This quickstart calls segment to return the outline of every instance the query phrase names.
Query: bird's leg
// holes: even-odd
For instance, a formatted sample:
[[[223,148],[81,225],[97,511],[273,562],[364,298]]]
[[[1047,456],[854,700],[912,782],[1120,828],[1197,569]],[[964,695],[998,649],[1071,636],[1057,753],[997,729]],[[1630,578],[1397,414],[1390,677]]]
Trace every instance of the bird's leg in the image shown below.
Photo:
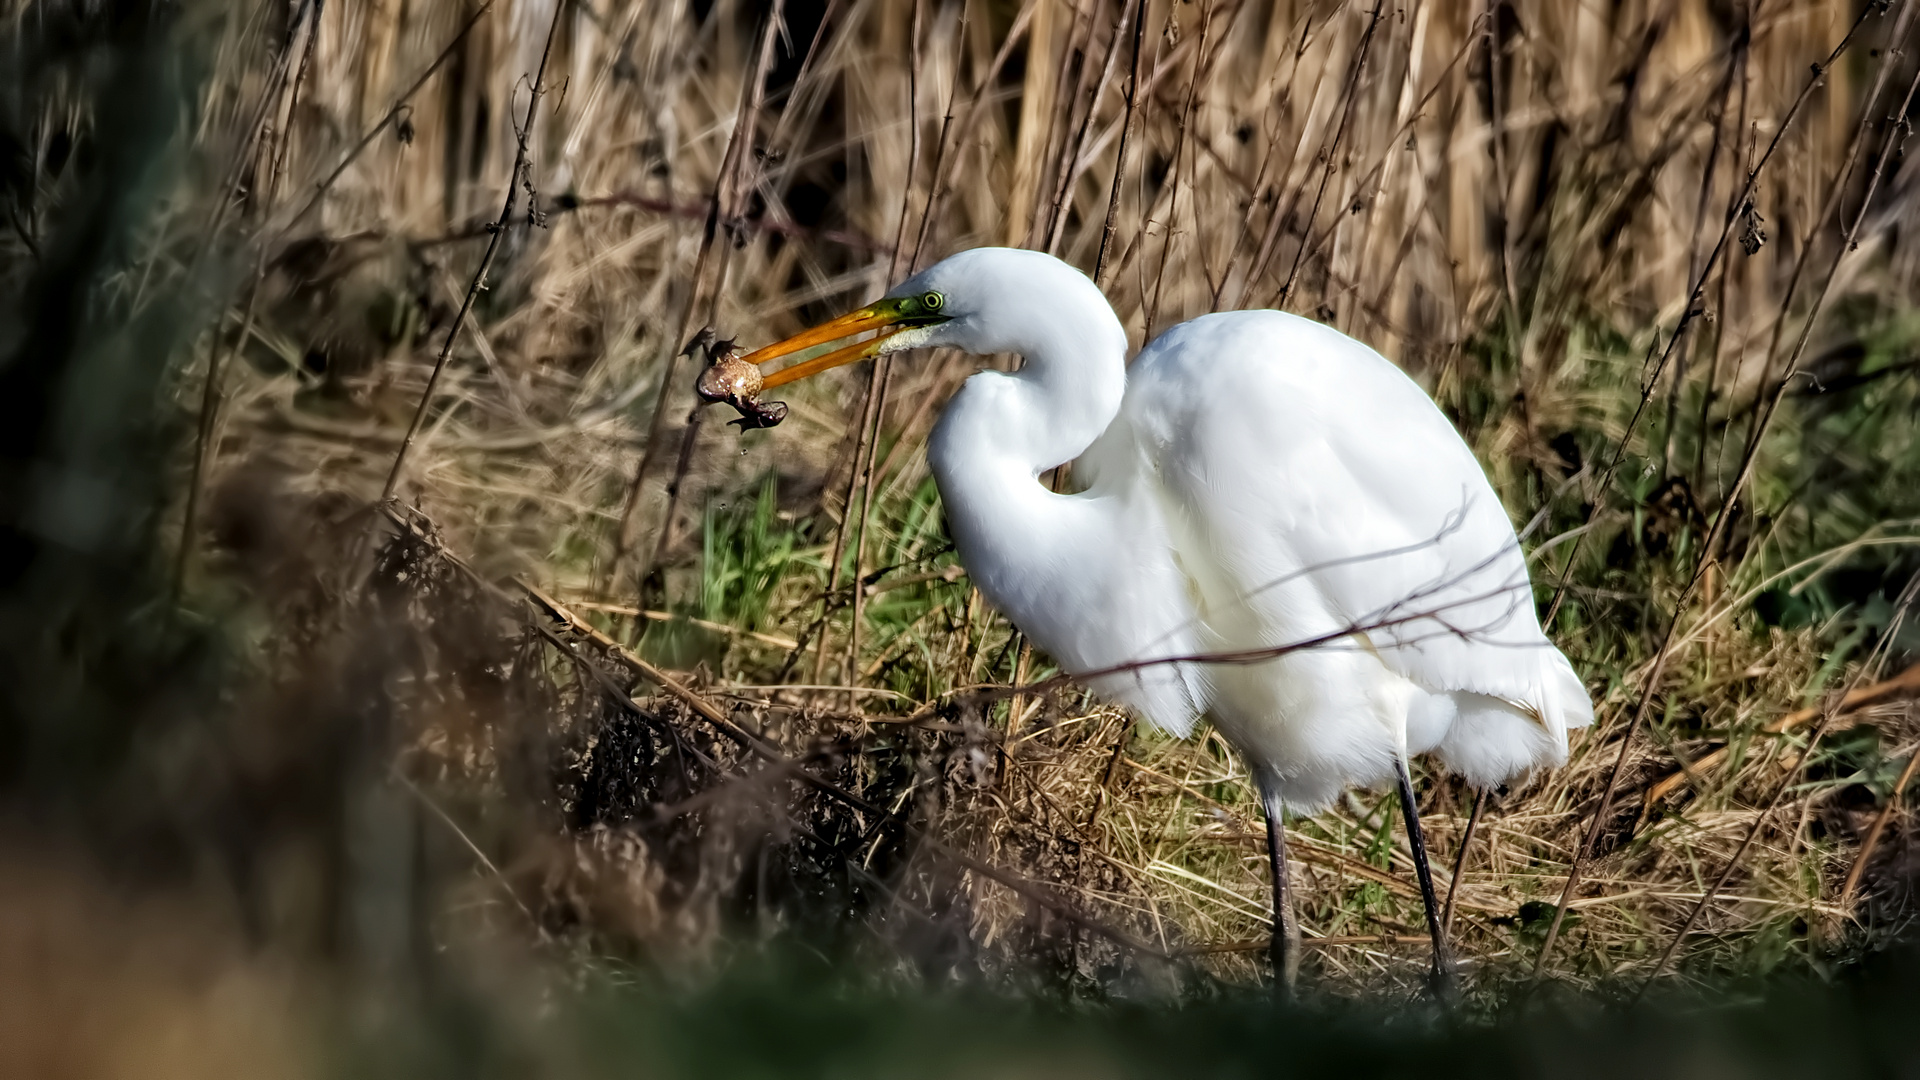
[[[1455,986],[1455,971],[1431,875],[1423,833],[1419,824],[1418,810],[1407,763],[1403,757],[1398,763],[1399,792],[1409,843],[1422,893],[1426,916],[1432,938],[1433,954],[1431,977],[1435,990],[1443,996],[1452,996]]]
[[[1272,878],[1273,930],[1270,952],[1277,996],[1284,1001],[1292,1000],[1297,979],[1301,951],[1299,926],[1293,909],[1293,899],[1289,881],[1283,819],[1283,804],[1276,794],[1265,790],[1267,785],[1261,784],[1266,821],[1268,848]]]
[[[1480,788],[1476,792],[1468,821],[1461,837],[1450,877],[1449,887],[1443,906],[1440,928],[1443,935],[1450,935],[1458,886],[1464,869],[1465,860],[1488,796],[1489,788]]]

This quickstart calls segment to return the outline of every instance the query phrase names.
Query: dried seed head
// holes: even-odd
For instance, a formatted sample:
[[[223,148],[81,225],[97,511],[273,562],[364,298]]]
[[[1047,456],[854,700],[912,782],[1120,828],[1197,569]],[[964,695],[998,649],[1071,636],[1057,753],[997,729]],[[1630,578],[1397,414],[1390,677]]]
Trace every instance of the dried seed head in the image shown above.
[[[1739,241],[1747,255],[1752,256],[1765,244],[1768,238],[1763,227],[1765,220],[1749,202],[1743,212],[1744,222]]]

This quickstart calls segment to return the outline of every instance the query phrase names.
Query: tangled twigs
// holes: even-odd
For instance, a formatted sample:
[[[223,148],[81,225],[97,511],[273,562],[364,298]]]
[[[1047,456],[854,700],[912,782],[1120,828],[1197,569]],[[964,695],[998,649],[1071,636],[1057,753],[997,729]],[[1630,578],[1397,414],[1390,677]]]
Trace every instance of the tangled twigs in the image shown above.
[[[1733,518],[1731,512],[1760,444],[1752,438],[1740,470],[1712,522],[1658,644],[1616,756],[1572,864],[1552,918],[1533,964],[1533,975],[1537,980],[1544,972],[1585,869],[1594,854],[1630,752],[1644,723],[1672,656],[1676,629]],[[1711,272],[1723,254],[1737,218],[1730,216],[1699,272],[1690,283],[1687,305],[1639,396],[1639,402],[1617,444],[1600,489],[1610,489],[1635,429],[1690,322],[1700,313],[1699,299]],[[1761,173],[1804,105],[1830,68],[1847,49],[1875,7],[1868,5],[1802,88],[1780,122],[1768,148],[1749,172],[1737,205],[1750,201]],[[1586,530],[1576,535],[1542,625],[1550,629],[1566,595]],[[1820,308],[1817,301],[1806,317],[1809,328]],[[1872,185],[1861,205],[1862,217],[1872,194]],[[1599,513],[1597,501],[1587,520]],[[1764,419],[1756,423],[1756,436],[1764,425]],[[1844,169],[1835,184],[1845,183]],[[1883,61],[1882,80],[1889,69]],[[1906,23],[1904,7],[1899,24]]]
[[[801,784],[880,822],[898,821],[902,831],[923,849],[1006,888],[1074,924],[1141,955],[1164,961],[1179,960],[1190,952],[1169,952],[1089,915],[1045,886],[990,864],[952,846],[911,822],[899,820],[897,814],[813,773],[772,744],[742,728],[730,718],[725,709],[598,630],[535,585],[517,579],[511,583],[545,617],[527,620],[530,626],[589,675],[619,706],[649,722],[657,722],[600,666],[581,654],[554,626],[586,639],[609,657],[688,707],[695,716],[765,763],[779,778]],[[386,518],[474,584],[485,595],[524,612],[521,598],[482,577],[472,566],[448,548],[418,511],[388,500],[380,509]],[[723,771],[712,759],[693,751],[702,763],[717,773]],[[693,802],[666,809],[682,813],[698,807]]]

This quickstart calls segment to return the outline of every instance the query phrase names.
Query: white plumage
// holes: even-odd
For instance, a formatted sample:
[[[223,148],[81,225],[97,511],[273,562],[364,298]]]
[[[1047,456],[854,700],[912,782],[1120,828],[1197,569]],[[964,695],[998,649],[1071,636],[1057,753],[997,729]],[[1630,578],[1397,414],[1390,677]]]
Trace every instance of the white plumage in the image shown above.
[[[1127,337],[1108,303],[1086,276],[1044,253],[979,248],[949,257],[833,327],[882,328],[884,336],[803,369],[916,346],[943,345],[978,354],[1019,353],[1025,364],[1015,373],[981,372],[966,381],[936,425],[927,450],[958,552],[974,584],[1038,646],[1104,693],[1180,736],[1204,715],[1247,757],[1273,817],[1321,808],[1347,787],[1392,781],[1409,754],[1429,753],[1479,788],[1566,760],[1568,730],[1591,722],[1591,701],[1569,663],[1541,632],[1514,527],[1475,458],[1429,397],[1395,365],[1360,343],[1316,322],[1272,310],[1211,314],[1171,328],[1126,365]],[[1081,492],[1057,495],[1038,481],[1041,473],[1070,460]],[[783,342],[747,359],[795,351]],[[803,348],[825,336],[818,331],[790,341]]]
[[[969,379],[942,416],[927,450],[962,561],[982,593],[1070,672],[1087,672],[1163,657],[1252,652],[1375,627],[1268,660],[1234,664],[1178,664],[1108,676],[1097,683],[1166,730],[1182,735],[1207,714],[1297,812],[1321,808],[1345,786],[1389,781],[1400,754],[1432,752],[1478,787],[1565,760],[1567,729],[1591,722],[1591,704],[1568,662],[1541,633],[1514,528],[1475,458],[1426,394],[1387,359],[1334,329],[1279,311],[1203,315],[1156,338],[1127,369],[1125,335],[1110,307],[1086,277],[1050,256],[1001,248],[956,254],[893,291],[895,297],[941,292],[949,322],[906,334],[977,353],[1014,352],[1026,359],[1017,373],[982,372]],[[1073,459],[1079,494],[1054,494],[1037,481],[1042,472]]]

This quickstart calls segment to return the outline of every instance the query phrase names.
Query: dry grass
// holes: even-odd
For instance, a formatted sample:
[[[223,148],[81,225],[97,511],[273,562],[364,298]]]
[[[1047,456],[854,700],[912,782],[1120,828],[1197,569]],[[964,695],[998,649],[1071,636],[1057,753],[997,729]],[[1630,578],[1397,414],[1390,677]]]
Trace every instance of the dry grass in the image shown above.
[[[1071,692],[1009,693],[1048,674],[952,567],[919,444],[969,361],[940,354],[798,390],[778,431],[737,434],[695,411],[682,343],[704,324],[756,344],[879,293],[897,273],[978,243],[1039,246],[1092,270],[1101,245],[1127,99],[1130,0],[792,0],[769,49],[758,4],[578,4],[560,13],[516,215],[493,237],[555,0],[323,7],[316,31],[281,10],[232,5],[204,15],[213,62],[175,215],[146,242],[132,296],[219,264],[222,319],[180,366],[179,412],[205,420],[204,470],[184,445],[170,524],[195,516],[182,559],[188,605],[241,628],[256,687],[237,712],[384,717],[372,770],[407,778],[402,814],[440,835],[434,934],[476,920],[576,949],[695,962],[741,931],[839,941],[936,978],[979,969],[1107,989],[1257,978],[1267,905],[1257,807],[1243,766],[1215,735],[1177,744]],[[1456,934],[1489,992],[1527,974],[1624,743],[1620,783],[1549,971],[1586,982],[1647,973],[1751,829],[1757,841],[1693,930],[1681,968],[1747,972],[1832,954],[1904,920],[1911,829],[1894,828],[1860,898],[1838,890],[1920,727],[1899,700],[1826,724],[1821,749],[1761,727],[1835,688],[1872,683],[1915,647],[1890,601],[1912,571],[1920,472],[1914,355],[1918,165],[1883,151],[1915,67],[1913,4],[1862,13],[1822,3],[1409,4],[1148,2],[1140,87],[1103,284],[1135,341],[1208,309],[1272,305],[1317,316],[1383,351],[1431,389],[1481,456],[1518,522],[1531,520],[1543,603],[1565,576],[1554,632],[1596,693],[1600,718],[1565,769],[1495,798],[1461,875]],[[1362,792],[1297,828],[1304,919],[1325,986],[1379,989],[1418,978],[1419,909],[1389,796]],[[500,253],[452,351],[398,490],[434,538],[375,527],[372,505],[491,240]],[[674,698],[599,643],[494,583],[530,582],[692,687]],[[1424,785],[1432,843],[1451,866],[1469,796],[1449,781]],[[1724,742],[1734,765],[1643,806],[1649,785]],[[777,765],[689,710],[694,696],[799,765]],[[793,780],[806,769],[858,803]],[[210,367],[221,405],[200,408]]]

